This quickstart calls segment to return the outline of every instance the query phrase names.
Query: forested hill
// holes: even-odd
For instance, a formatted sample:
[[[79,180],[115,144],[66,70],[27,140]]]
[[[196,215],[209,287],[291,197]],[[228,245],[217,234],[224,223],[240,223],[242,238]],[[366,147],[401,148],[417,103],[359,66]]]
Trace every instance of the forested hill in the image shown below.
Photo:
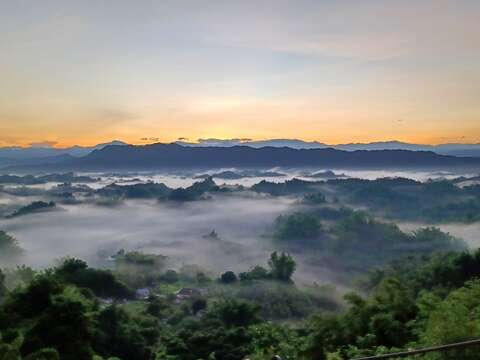
[[[350,152],[330,148],[322,149],[294,149],[286,147],[280,148],[272,147],[254,148],[246,146],[220,147],[191,147],[174,144],[163,144],[159,143],[145,146],[108,146],[100,150],[96,150],[86,156],[50,166],[56,168],[81,170],[100,169],[151,169],[174,168],[210,168],[233,167],[273,167],[277,166],[290,167],[315,166],[335,168],[347,167],[352,168],[369,168],[380,167],[384,168],[405,167],[480,167],[480,158],[446,156],[427,151],[387,150],[370,151],[362,150]]]

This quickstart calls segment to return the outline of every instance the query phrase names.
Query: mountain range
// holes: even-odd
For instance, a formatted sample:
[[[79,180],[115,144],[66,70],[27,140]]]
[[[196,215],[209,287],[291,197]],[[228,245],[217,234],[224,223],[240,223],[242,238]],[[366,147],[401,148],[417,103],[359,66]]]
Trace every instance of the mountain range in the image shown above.
[[[209,139],[196,143],[181,142],[166,144],[159,143],[147,145],[129,145],[120,141],[115,141],[90,147],[76,146],[62,149],[49,147],[41,148],[32,147],[28,148],[13,147],[0,149],[0,167],[7,171],[19,171],[31,169],[54,170],[81,170],[132,169],[201,168],[250,167],[296,167],[309,166],[337,168],[348,167],[441,167],[464,166],[477,168],[480,164],[480,144],[447,144],[434,146],[411,144],[394,141],[363,144],[344,144],[333,147],[317,142],[307,142],[300,140],[285,139],[258,141],[240,141],[241,145],[235,145],[235,140],[228,141]],[[478,150],[478,157],[468,155],[475,155]]]
[[[93,151],[98,150],[110,145],[128,145],[121,141],[116,140],[111,142],[99,144],[91,147],[74,146],[66,148],[59,148],[43,146],[17,147],[0,147],[0,167],[3,167],[15,165],[32,165],[42,163],[58,163],[87,155]]]
[[[208,169],[219,168],[263,168],[284,167],[289,168],[312,167],[335,168],[454,168],[460,167],[480,170],[480,158],[470,157],[458,157],[438,154],[428,151],[392,150],[367,150],[347,151],[329,148],[313,149],[295,149],[288,147],[268,147],[256,148],[248,146],[214,147],[200,147],[184,146],[172,143],[168,144],[157,143],[149,145],[111,145],[93,151],[87,155],[79,158],[71,158],[59,163],[40,164],[35,166],[18,166],[2,169],[6,171],[30,171],[34,170],[51,171],[114,171],[129,170],[133,171],[150,170]]]
[[[242,139],[231,139],[227,140],[217,139],[200,139],[196,142],[176,141],[177,144],[185,146],[203,147],[210,146],[235,146],[239,145],[257,148],[268,146],[279,147],[288,147],[296,149],[310,149],[331,148],[348,151],[365,150],[400,150],[423,151],[432,151],[443,155],[466,156],[473,156],[480,157],[480,143],[474,144],[450,143],[437,145],[415,144],[396,141],[397,140],[365,143],[352,143],[331,145],[315,141],[309,142],[296,139],[277,139],[254,141]]]

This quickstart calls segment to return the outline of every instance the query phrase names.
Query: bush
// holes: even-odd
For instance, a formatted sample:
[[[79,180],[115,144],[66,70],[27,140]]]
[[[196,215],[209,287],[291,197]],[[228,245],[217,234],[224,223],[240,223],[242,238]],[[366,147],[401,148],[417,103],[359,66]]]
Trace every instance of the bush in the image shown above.
[[[160,275],[159,278],[160,281],[165,282],[170,284],[175,283],[179,281],[179,276],[177,272],[174,270],[170,269],[165,272],[165,273]]]
[[[227,271],[221,275],[220,280],[222,283],[227,284],[235,283],[237,281],[237,277],[235,273],[231,271]]]
[[[300,239],[311,239],[320,235],[322,227],[320,221],[314,216],[302,213],[296,213],[286,216],[279,216],[276,220],[274,226],[275,226],[274,237],[281,240]]]

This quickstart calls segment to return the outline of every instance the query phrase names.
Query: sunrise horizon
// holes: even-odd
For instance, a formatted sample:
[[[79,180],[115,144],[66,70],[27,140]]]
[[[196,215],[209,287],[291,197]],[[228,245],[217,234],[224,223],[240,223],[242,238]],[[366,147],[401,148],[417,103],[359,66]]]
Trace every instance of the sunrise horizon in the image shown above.
[[[58,147],[103,143],[118,138],[133,144],[143,144],[142,138],[157,138],[163,142],[172,142],[180,138],[245,138],[260,139],[291,138],[337,144],[396,140],[416,144],[480,143],[480,23],[477,16],[480,4],[470,0],[379,3],[375,1],[277,1],[265,0],[253,2],[183,1],[176,3],[145,0],[138,3],[107,1],[96,7],[83,2],[50,0],[41,3],[8,3],[0,16],[0,53],[7,55],[0,57],[0,146],[28,146],[32,143],[51,143]]]
[[[136,139],[129,140],[115,137],[102,139],[95,141],[90,140],[67,143],[50,140],[28,142],[24,143],[0,144],[0,148],[40,148],[63,149],[69,148],[77,146],[82,147],[92,147],[103,144],[120,143],[137,146],[159,144],[172,144],[177,143],[181,145],[185,144],[194,144],[198,145],[216,143],[223,144],[232,143],[229,146],[260,142],[279,141],[294,141],[303,142],[307,144],[314,144],[316,143],[328,146],[355,145],[360,145],[398,143],[403,144],[425,146],[438,146],[455,144],[456,145],[480,145],[480,141],[464,141],[466,139],[438,141],[431,142],[423,141],[416,141],[391,138],[377,139],[369,141],[364,141],[360,140],[356,141],[329,142],[314,138],[310,139],[294,137],[289,138],[285,137],[257,138],[252,137],[244,138],[221,138],[205,137],[193,139],[182,137],[172,139],[168,138],[163,139],[159,138],[151,139]],[[209,145],[213,147],[219,145]]]

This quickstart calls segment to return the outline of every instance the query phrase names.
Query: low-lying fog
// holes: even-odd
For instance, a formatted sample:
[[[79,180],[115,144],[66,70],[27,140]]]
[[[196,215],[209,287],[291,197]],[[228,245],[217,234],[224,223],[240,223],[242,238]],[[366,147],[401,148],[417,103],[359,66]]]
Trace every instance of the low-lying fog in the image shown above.
[[[57,210],[9,219],[0,219],[0,228],[17,238],[21,247],[26,250],[24,263],[36,267],[51,266],[57,259],[67,256],[79,257],[86,260],[92,265],[107,266],[111,263],[108,258],[122,248],[128,251],[137,250],[166,255],[170,258],[172,267],[178,267],[184,264],[198,264],[215,273],[227,270],[244,271],[257,264],[265,265],[269,254],[275,247],[266,235],[277,216],[291,210],[295,205],[295,199],[269,197],[248,193],[217,195],[208,200],[176,204],[153,201],[127,201],[115,206],[105,206],[90,204],[59,205]],[[98,182],[85,184],[93,188],[99,188],[115,182],[121,185],[152,181],[165,184],[173,188],[188,186],[199,179],[197,174],[176,174],[133,173],[129,174],[87,174],[99,178]],[[449,178],[472,175],[468,173],[428,172],[335,170],[335,175],[372,179],[389,176],[406,177],[422,181],[432,178]],[[285,176],[259,177],[249,177],[238,179],[215,179],[217,184],[239,184],[250,186],[262,180],[281,182],[295,177],[313,180],[303,171],[286,171],[279,169],[269,169]],[[479,247],[480,223],[469,225],[439,225],[441,229],[464,239],[473,247]],[[302,265],[301,259],[297,259],[299,263],[297,278],[317,281],[326,280],[327,274],[319,273],[320,267]],[[22,197],[0,193],[0,206],[5,207],[23,205],[38,199],[34,196]],[[424,224],[399,224],[404,230],[413,230]],[[27,188],[50,188],[57,183],[39,184]],[[218,239],[206,236],[213,230],[218,233]]]
[[[187,187],[199,180],[198,176],[206,174],[213,175],[228,171],[235,172],[239,170],[232,168],[225,168],[196,173],[165,174],[157,173],[135,173],[113,174],[89,173],[83,174],[94,177],[101,178],[99,182],[86,184],[94,188],[99,188],[114,182],[121,184],[132,184],[151,181],[158,183],[163,183],[171,188]],[[403,170],[367,170],[335,169],[334,173],[338,176],[344,175],[349,177],[372,180],[385,177],[401,177],[408,178],[419,181],[425,181],[429,179],[436,179],[440,178],[451,179],[461,176],[469,177],[477,175],[476,172],[463,171],[461,172],[439,171]],[[228,179],[215,177],[215,181],[219,184],[237,185],[251,186],[263,180],[274,182],[282,182],[295,178],[307,180],[313,180],[308,175],[328,171],[328,169],[314,169],[302,170],[273,168],[265,171],[277,173],[284,176],[254,176],[235,179]]]
[[[161,204],[155,201],[128,201],[113,207],[106,207],[91,205],[62,205],[60,210],[20,217],[13,219],[0,221],[0,228],[15,236],[26,251],[26,263],[41,267],[51,264],[54,260],[67,255],[85,259],[93,264],[106,265],[105,259],[122,248],[126,250],[139,250],[167,255],[177,264],[183,263],[203,265],[210,270],[219,271],[226,269],[245,270],[252,265],[264,262],[272,248],[266,239],[259,240],[277,216],[287,210],[292,200],[283,199],[219,196],[208,200],[178,204]],[[207,236],[214,229],[218,234],[220,239],[212,239]]]
[[[435,227],[437,227],[443,231],[449,233],[454,236],[462,239],[472,248],[476,248],[480,247],[480,223],[464,224],[453,224],[435,224]],[[431,225],[420,223],[403,223],[399,222],[398,225],[402,230],[407,231],[412,231],[421,227],[429,226]]]

